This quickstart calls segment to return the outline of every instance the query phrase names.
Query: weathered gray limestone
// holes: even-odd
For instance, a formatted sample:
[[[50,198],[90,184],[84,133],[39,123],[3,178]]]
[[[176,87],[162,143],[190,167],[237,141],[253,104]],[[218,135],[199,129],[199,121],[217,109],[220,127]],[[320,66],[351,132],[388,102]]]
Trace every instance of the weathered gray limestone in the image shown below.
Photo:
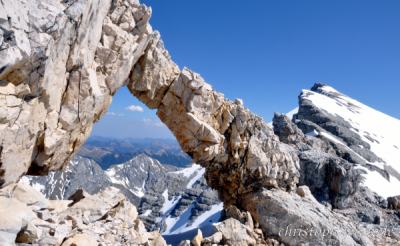
[[[148,21],[151,15],[151,8],[141,5],[137,1],[83,0],[74,1],[6,0],[0,5],[1,48],[0,53],[0,187],[16,182],[24,174],[43,175],[53,170],[65,169],[70,160],[90,135],[93,123],[99,120],[106,112],[116,91],[126,82],[132,67],[142,54],[149,41],[152,31]]]

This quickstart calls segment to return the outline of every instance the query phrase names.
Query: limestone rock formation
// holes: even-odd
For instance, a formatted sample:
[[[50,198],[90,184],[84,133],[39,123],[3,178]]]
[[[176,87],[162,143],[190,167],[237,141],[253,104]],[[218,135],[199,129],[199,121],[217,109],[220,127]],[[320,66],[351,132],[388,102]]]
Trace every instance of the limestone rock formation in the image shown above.
[[[157,109],[157,114],[175,135],[182,149],[192,157],[194,161],[207,168],[206,178],[209,184],[220,191],[221,198],[227,205],[236,203],[238,196],[263,186],[279,188],[294,192],[299,175],[298,159],[292,148],[280,142],[262,118],[250,112],[239,99],[234,103],[224,98],[222,94],[217,92],[198,74],[186,68],[180,71],[167,52],[158,32],[153,32],[148,22],[152,10],[134,0],[92,1],[68,1],[64,3],[34,1],[27,5],[21,1],[14,2],[4,8],[10,20],[3,23],[5,29],[10,31],[4,37],[2,55],[8,63],[3,66],[1,75],[4,119],[2,123],[1,162],[1,185],[5,186],[17,181],[24,174],[43,175],[53,170],[65,169],[69,161],[88,137],[93,124],[106,112],[114,94],[122,85],[127,85],[132,94],[152,109]],[[15,58],[14,50],[25,53],[21,59]],[[15,11],[19,5],[22,11]],[[29,37],[22,30],[29,32]],[[53,17],[46,19],[47,14]]]
[[[78,200],[53,201],[45,199],[42,194],[26,184],[16,184],[0,189],[0,245],[25,245],[22,243],[37,245],[87,246],[110,245],[154,245],[167,246],[165,240],[156,232],[150,233],[146,231],[142,221],[137,218],[138,214],[135,206],[125,200],[124,196],[118,193],[118,189],[110,188],[92,196],[73,196],[82,198]]]
[[[260,224],[261,228],[265,229],[267,235],[275,235],[279,236],[282,243],[289,245],[298,245],[302,243],[306,244],[315,245],[375,245],[367,236],[367,232],[365,235],[361,234],[361,230],[355,226],[351,220],[339,214],[331,212],[320,203],[301,197],[296,194],[289,194],[280,190],[274,189],[270,190],[262,189],[255,195],[245,195],[243,201],[242,207],[250,212]]]
[[[134,1],[113,1],[108,0],[48,1],[35,0],[31,1],[8,0],[0,4],[1,13],[0,90],[0,187],[16,182],[24,174],[44,175],[50,171],[65,169],[70,160],[90,135],[92,124],[100,119],[106,112],[116,91],[125,83],[133,66],[142,54],[151,37],[152,31],[148,21],[151,15],[151,9]]]

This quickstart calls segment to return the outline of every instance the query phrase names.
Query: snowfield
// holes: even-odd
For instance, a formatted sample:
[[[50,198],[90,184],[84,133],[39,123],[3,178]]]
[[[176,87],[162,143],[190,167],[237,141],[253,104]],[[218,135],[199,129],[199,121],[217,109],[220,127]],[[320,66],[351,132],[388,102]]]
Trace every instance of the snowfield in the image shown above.
[[[162,234],[166,239],[168,241],[180,238],[179,242],[188,236],[192,235],[193,233],[197,233],[197,228],[201,228],[204,229],[203,234],[208,231],[210,236],[213,232],[214,224],[220,220],[223,208],[223,204],[222,202],[212,205],[210,210],[204,212],[193,220],[192,211],[197,203],[197,199],[183,211],[179,217],[171,215],[172,211],[178,206],[181,200],[182,196],[175,196],[170,199],[168,197],[168,189],[165,189],[162,195],[164,198],[164,202],[160,211],[163,215],[156,218],[156,222],[161,222],[165,223],[165,230]],[[170,173],[181,175],[190,179],[186,187],[188,189],[192,189],[194,184],[201,178],[203,177],[206,169],[197,164],[194,163],[190,166],[177,171],[171,172]],[[141,215],[146,216],[150,215],[151,211],[147,210]],[[186,239],[192,239],[191,237]]]

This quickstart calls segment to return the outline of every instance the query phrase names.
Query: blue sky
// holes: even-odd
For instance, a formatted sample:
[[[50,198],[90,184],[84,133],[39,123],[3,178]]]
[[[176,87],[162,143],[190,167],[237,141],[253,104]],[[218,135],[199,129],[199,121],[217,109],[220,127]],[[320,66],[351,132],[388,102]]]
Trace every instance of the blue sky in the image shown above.
[[[153,14],[150,22],[154,30],[159,30],[172,59],[181,69],[185,66],[198,73],[219,92],[224,93],[226,98],[233,100],[237,97],[242,98],[246,107],[264,118],[266,122],[271,121],[274,111],[285,113],[298,106],[298,96],[302,89],[310,89],[315,82],[322,82],[367,105],[400,120],[400,0],[380,1],[319,1],[313,0],[291,1],[287,0],[227,1],[223,0],[215,1],[204,0],[200,1],[186,0],[165,1],[161,0],[142,0],[141,2],[153,8]],[[115,96],[109,112],[125,116],[106,115],[94,126],[92,135],[123,137],[174,137],[167,128],[159,123],[155,110],[149,110],[129,93],[126,88],[121,88]],[[143,112],[132,112],[124,109],[132,105],[143,107]]]

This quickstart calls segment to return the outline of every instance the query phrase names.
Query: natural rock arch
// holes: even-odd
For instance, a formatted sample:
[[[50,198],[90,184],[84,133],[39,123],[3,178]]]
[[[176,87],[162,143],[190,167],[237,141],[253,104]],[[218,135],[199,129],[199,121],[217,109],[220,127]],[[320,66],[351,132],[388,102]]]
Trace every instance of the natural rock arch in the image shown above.
[[[356,225],[339,213],[333,212],[317,202],[305,186],[301,188],[300,196],[285,191],[295,191],[299,176],[299,161],[296,150],[280,140],[261,118],[251,112],[238,100],[234,103],[224,98],[223,94],[217,92],[196,73],[185,68],[181,72],[177,65],[171,61],[158,32],[153,32],[149,22],[152,10],[136,0],[70,0],[59,2],[48,0],[3,0],[0,4],[0,32],[1,36],[0,63],[0,188],[16,182],[23,174],[45,175],[50,171],[64,169],[89,136],[93,125],[107,112],[113,96],[121,86],[127,86],[133,95],[152,109],[157,109],[157,115],[174,134],[183,150],[206,169],[205,176],[209,185],[218,191],[221,199],[225,205],[235,204],[251,213],[266,235],[277,237],[283,223],[336,232],[345,231],[345,234],[331,234],[328,239],[331,245],[356,245],[362,241],[364,245],[373,245],[367,236],[358,235]],[[279,239],[290,246],[308,242],[315,245],[326,245],[324,237],[292,237],[288,234]],[[298,135],[287,139],[288,143],[304,136]]]
[[[223,94],[217,92],[196,73],[186,68],[181,71],[171,60],[158,32],[153,32],[149,22],[152,9],[133,1],[106,0],[72,1],[62,5],[51,1],[45,4],[38,0],[28,4],[16,0],[5,7],[10,20],[3,44],[6,48],[0,51],[1,62],[0,86],[1,144],[1,164],[0,185],[4,186],[17,181],[23,174],[44,175],[50,171],[65,169],[70,160],[90,135],[92,125],[104,115],[111,103],[112,97],[121,86],[127,85],[132,94],[152,109],[157,109],[157,115],[174,134],[183,150],[196,162],[207,168],[206,177],[210,186],[218,190],[226,205],[236,203],[240,195],[265,186],[294,190],[299,176],[298,158],[291,147],[281,143],[261,117],[252,113],[238,100],[234,103],[224,98]]]

